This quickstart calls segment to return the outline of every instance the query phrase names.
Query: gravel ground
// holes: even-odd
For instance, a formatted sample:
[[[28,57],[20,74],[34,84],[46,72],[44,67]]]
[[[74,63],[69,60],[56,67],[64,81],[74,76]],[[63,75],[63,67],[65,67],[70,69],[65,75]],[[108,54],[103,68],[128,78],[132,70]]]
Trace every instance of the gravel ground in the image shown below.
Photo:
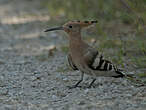
[[[133,86],[130,82],[125,79],[119,78],[118,79],[112,78],[108,78],[98,77],[94,86],[96,87],[90,89],[86,88],[89,83],[92,80],[86,76],[81,88],[69,89],[66,86],[74,84],[78,80],[79,76],[79,72],[73,71],[60,71],[61,68],[66,69],[66,54],[62,52],[58,49],[59,46],[57,45],[57,50],[53,53],[54,55],[48,57],[48,50],[52,44],[59,44],[63,44],[64,38],[53,32],[46,35],[41,31],[46,27],[47,21],[49,18],[47,10],[41,7],[40,2],[42,0],[0,0],[0,110],[65,110],[128,110],[146,110],[146,86],[139,87]]]

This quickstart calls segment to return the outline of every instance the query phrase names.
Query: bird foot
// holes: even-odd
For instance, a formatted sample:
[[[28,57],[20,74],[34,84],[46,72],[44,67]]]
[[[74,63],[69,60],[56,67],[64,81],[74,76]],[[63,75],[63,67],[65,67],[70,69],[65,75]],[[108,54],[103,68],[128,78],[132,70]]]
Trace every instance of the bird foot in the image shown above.
[[[95,86],[93,85],[88,85],[90,86],[86,87],[90,89],[91,88],[95,88]]]
[[[70,89],[77,88],[77,87],[81,87],[82,86],[74,85],[72,86],[66,86]]]
[[[86,87],[89,88],[89,89],[93,87],[91,86]]]

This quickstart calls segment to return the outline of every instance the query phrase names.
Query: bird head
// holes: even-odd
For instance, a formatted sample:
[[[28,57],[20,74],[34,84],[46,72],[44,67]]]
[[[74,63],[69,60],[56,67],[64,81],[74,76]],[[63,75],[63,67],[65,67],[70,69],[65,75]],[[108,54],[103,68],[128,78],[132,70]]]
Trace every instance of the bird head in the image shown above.
[[[94,20],[96,21],[70,21],[66,23],[62,26],[51,28],[45,30],[44,32],[52,31],[59,30],[63,30],[69,34],[76,33],[80,32],[82,28],[87,27],[98,22],[99,21]]]

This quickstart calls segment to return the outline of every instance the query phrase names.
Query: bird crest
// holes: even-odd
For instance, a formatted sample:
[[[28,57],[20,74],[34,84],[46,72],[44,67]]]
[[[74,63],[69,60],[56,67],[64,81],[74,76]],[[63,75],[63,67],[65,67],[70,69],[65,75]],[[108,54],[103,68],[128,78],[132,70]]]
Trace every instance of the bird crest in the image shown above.
[[[74,27],[75,30],[79,30],[78,29],[86,27],[91,25],[95,23],[99,23],[98,22],[97,20],[85,21],[81,21],[77,20],[75,21],[70,21],[66,23],[62,26],[57,27],[53,28],[48,28],[50,29],[45,30],[45,32],[57,30],[63,30],[67,32],[70,32],[74,30],[72,28]]]
[[[76,25],[74,24],[79,25],[82,27],[85,27],[91,25],[95,23],[99,23],[98,22],[97,20],[86,21],[88,20],[85,21],[75,20],[74,21],[70,21],[64,24],[65,25]]]

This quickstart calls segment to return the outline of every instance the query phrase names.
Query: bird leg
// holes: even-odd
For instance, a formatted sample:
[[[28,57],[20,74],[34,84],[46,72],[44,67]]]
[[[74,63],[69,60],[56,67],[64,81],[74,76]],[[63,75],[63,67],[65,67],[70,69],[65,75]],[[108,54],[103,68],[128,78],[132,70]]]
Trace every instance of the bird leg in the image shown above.
[[[88,88],[91,88],[93,84],[96,80],[96,79],[95,77],[89,85]]]
[[[83,81],[84,73],[82,71],[81,76],[81,78],[75,85],[71,86],[69,86],[70,89],[78,87],[79,84]]]

